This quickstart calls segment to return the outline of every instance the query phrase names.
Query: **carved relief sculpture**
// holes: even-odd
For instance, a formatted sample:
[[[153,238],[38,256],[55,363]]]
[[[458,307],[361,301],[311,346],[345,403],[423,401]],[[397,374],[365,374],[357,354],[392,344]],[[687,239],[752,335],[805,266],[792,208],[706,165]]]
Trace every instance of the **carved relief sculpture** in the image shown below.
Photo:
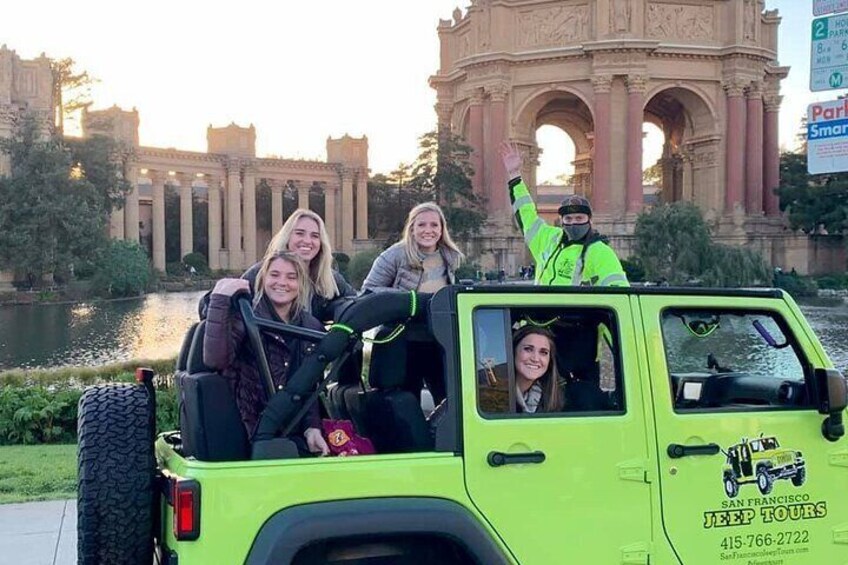
[[[560,46],[578,41],[585,40],[588,36],[589,7],[585,5],[540,9],[518,14],[518,46],[523,47],[547,47]]]
[[[628,32],[630,29],[630,19],[631,15],[630,0],[612,0],[612,8],[610,12],[610,30],[615,33]]]
[[[744,39],[747,41],[755,41],[756,25],[756,20],[758,16],[757,11],[757,0],[745,0],[744,21]]]
[[[701,6],[666,4],[649,4],[646,16],[646,30],[649,37],[659,39],[697,39],[701,40],[713,38],[714,20],[713,8],[709,6]]]

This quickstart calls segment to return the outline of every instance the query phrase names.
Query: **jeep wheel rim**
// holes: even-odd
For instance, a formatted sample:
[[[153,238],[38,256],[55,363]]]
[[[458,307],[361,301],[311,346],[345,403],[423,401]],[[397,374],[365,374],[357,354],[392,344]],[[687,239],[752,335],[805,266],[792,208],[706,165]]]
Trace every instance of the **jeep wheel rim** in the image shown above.
[[[729,478],[725,480],[725,489],[726,493],[729,497],[733,497],[736,493],[736,485],[732,479]]]
[[[759,475],[758,480],[758,485],[761,490],[765,490],[768,486],[768,479],[765,473],[761,472]]]

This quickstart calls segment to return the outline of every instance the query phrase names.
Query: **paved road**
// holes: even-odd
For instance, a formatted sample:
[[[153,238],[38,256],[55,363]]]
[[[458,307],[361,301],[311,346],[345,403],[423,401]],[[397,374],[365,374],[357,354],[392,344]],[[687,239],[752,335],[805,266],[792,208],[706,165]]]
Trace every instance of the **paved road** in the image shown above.
[[[0,565],[72,565],[76,563],[76,522],[77,517],[75,500],[65,500],[29,503],[0,505]]]

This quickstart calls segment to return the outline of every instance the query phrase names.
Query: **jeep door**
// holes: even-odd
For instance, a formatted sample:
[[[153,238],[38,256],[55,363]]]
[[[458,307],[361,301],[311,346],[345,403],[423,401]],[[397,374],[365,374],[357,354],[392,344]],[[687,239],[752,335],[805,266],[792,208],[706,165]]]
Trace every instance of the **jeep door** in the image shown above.
[[[725,296],[641,294],[638,298],[644,335],[639,336],[648,360],[655,421],[663,524],[667,538],[682,562],[688,565],[724,563],[773,563],[805,565],[815,563],[844,563],[848,554],[848,505],[844,504],[848,475],[848,440],[833,443],[822,437],[822,416],[817,412],[812,385],[814,368],[830,365],[810,329],[793,307],[770,292],[727,291]]]
[[[460,293],[457,297],[462,381],[463,427],[466,487],[472,501],[495,529],[521,564],[577,563],[647,563],[651,533],[651,486],[646,481],[648,444],[629,298],[626,294],[553,293],[541,289],[531,294]],[[561,347],[558,356],[566,405],[553,412],[519,413],[512,332],[529,324],[541,327],[552,333]],[[532,406],[534,399],[529,395],[525,403]]]

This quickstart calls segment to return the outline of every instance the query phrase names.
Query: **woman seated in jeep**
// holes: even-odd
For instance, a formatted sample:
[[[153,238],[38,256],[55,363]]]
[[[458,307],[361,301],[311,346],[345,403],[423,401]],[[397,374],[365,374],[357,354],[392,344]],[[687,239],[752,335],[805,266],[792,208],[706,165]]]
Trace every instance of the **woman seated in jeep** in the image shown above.
[[[550,331],[540,326],[527,324],[514,331],[513,337],[516,393],[516,411],[520,413],[562,412],[564,404],[559,375],[556,366],[556,355],[554,338]]]
[[[266,402],[255,358],[248,344],[244,322],[232,304],[232,296],[241,291],[249,292],[249,282],[244,279],[225,278],[218,281],[212,292],[208,311],[203,347],[203,362],[210,368],[218,371],[230,380],[238,408],[249,436],[252,436],[260,414]],[[253,304],[256,316],[322,331],[321,323],[307,311],[312,289],[303,261],[295,253],[279,252],[267,256],[263,261],[256,276]],[[301,361],[311,350],[311,346],[296,339],[271,335],[263,336],[266,355],[275,387],[280,391],[285,386],[287,378],[297,369]],[[307,451],[324,455],[330,452],[321,432],[321,423],[317,405],[313,406],[301,425]],[[292,438],[303,448],[303,442],[298,438]]]

